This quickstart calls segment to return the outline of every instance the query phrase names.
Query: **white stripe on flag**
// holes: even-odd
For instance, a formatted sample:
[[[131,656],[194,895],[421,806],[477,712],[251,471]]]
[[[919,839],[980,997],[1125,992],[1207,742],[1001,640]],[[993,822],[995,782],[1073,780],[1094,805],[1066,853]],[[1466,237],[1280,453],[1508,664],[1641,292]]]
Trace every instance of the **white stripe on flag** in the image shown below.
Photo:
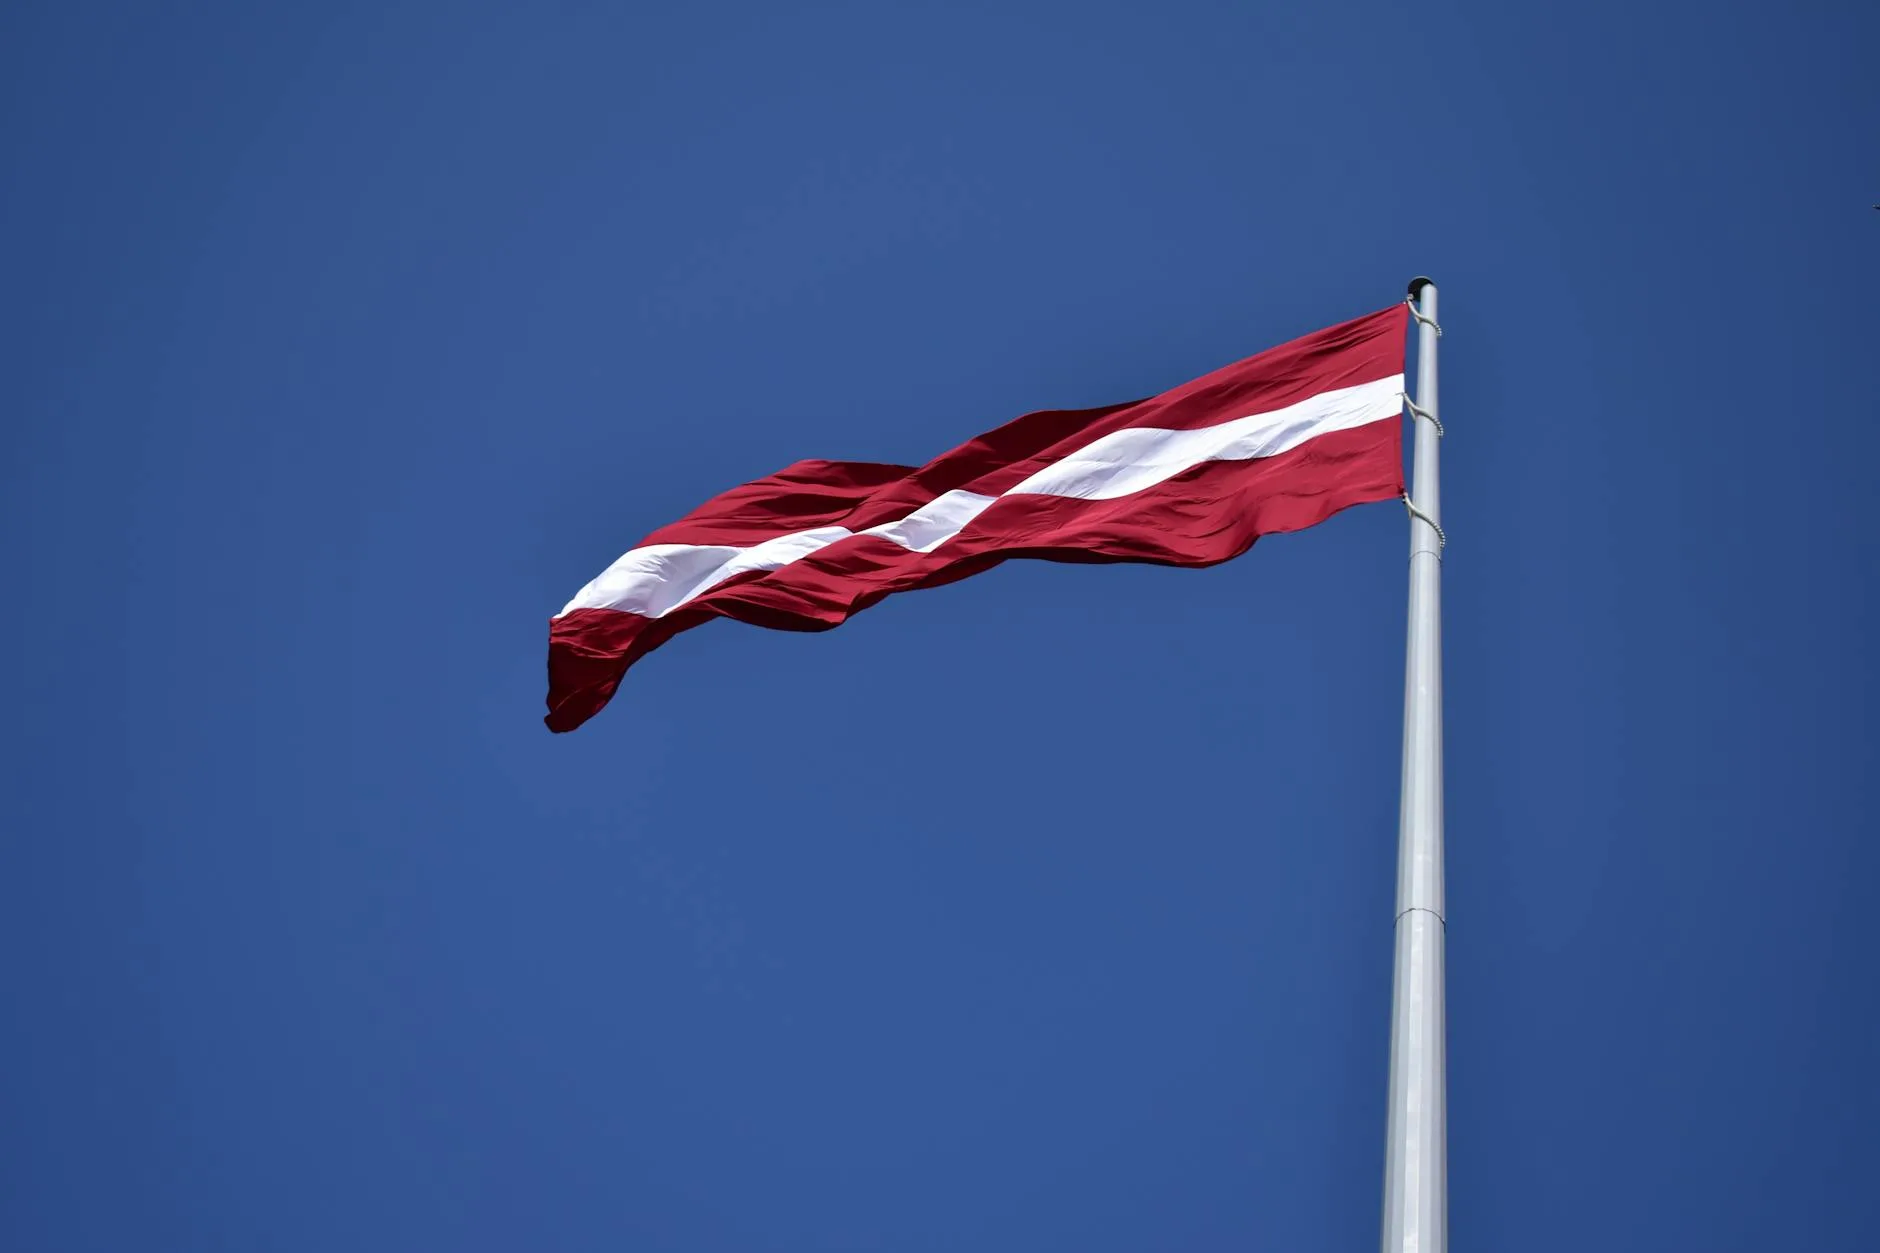
[[[1398,374],[1369,383],[1324,392],[1280,409],[1194,430],[1137,427],[1111,432],[1039,471],[1005,493],[1112,499],[1144,490],[1206,462],[1249,460],[1283,454],[1318,436],[1399,415],[1405,376]],[[654,618],[664,616],[723,581],[747,571],[774,570],[857,533],[838,525],[785,534],[751,546],[658,544],[631,549],[576,595],[557,617],[582,608],[614,609]],[[998,498],[953,489],[896,521],[863,530],[915,552],[928,553],[958,534]]]

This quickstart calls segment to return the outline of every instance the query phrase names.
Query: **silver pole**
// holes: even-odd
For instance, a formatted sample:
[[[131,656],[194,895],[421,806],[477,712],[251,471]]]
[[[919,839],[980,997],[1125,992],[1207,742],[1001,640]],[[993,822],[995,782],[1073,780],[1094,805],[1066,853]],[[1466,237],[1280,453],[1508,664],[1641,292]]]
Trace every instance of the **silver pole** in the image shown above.
[[[1382,1253],[1447,1253],[1446,1109],[1444,971],[1443,802],[1440,615],[1441,556],[1437,358],[1437,287],[1428,278],[1417,278],[1409,287],[1420,313],[1416,407],[1429,417],[1415,416],[1412,502],[1411,539],[1404,730],[1386,1169]]]

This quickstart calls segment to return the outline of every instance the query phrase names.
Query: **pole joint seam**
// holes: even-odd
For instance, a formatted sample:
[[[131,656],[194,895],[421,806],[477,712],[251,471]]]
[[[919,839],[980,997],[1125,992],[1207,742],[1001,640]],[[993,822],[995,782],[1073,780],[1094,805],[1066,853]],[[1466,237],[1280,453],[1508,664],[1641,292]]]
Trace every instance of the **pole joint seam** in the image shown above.
[[[1436,534],[1439,541],[1439,551],[1446,549],[1446,535],[1443,529],[1434,518],[1416,506],[1411,499],[1409,492],[1405,491],[1402,497],[1410,516],[1429,525]]]
[[[1406,297],[1405,303],[1409,309],[1412,317],[1419,323],[1433,328],[1438,338],[1441,338],[1443,333],[1442,328],[1436,320],[1424,314],[1418,307],[1414,298]]]
[[[1393,923],[1401,922],[1408,913],[1415,912],[1425,912],[1436,918],[1446,931],[1446,920],[1442,913],[1428,907],[1412,906],[1399,910]]]

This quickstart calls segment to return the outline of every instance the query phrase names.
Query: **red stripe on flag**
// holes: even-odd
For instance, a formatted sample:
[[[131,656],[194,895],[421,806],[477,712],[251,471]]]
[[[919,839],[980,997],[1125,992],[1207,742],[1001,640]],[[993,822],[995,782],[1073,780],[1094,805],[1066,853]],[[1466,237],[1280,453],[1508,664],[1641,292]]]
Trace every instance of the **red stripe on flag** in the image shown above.
[[[777,629],[820,630],[835,626],[888,594],[948,583],[1017,556],[1076,562],[1144,562],[1193,567],[1213,565],[1242,554],[1261,536],[1304,529],[1351,505],[1395,498],[1403,492],[1400,421],[1394,418],[1322,435],[1277,456],[1243,461],[1208,461],[1142,491],[1106,500],[1034,494],[1001,497],[933,552],[919,553],[874,535],[846,538],[774,570],[746,572],[713,586],[663,617],[651,618],[615,609],[575,608],[551,623],[549,715],[550,730],[571,731],[605,706],[631,663],[678,632],[719,616]],[[819,513],[796,516],[782,529],[745,533],[745,542],[800,528],[802,517],[828,518]],[[710,542],[735,542],[728,531],[715,531]]]
[[[1314,333],[1221,369],[1148,399],[1088,410],[1051,410],[1024,415],[948,452],[919,468],[876,463],[807,460],[709,499],[686,516],[648,534],[636,547],[669,543],[747,545],[792,532],[836,523],[854,531],[893,521],[951,489],[997,496],[1041,469],[1101,437],[1133,427],[1191,431],[1250,414],[1275,411],[1318,394],[1402,374],[1408,310],[1401,305]]]

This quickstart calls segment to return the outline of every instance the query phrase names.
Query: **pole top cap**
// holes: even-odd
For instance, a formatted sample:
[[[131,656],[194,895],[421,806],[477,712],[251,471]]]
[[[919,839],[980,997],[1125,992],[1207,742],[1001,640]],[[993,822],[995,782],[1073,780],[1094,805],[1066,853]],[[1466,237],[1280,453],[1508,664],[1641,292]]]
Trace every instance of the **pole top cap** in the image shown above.
[[[1419,298],[1424,287],[1434,285],[1434,281],[1426,276],[1418,276],[1410,281],[1408,285],[1408,295],[1413,301]]]

